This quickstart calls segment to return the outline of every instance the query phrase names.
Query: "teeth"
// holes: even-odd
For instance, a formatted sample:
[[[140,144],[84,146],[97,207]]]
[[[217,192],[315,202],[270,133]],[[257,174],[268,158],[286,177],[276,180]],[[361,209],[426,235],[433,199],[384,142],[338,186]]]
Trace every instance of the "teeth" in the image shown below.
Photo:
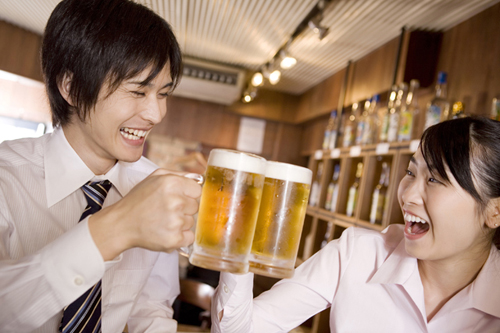
[[[138,130],[136,129],[132,129],[124,127],[120,129],[120,133],[126,138],[132,140],[138,140],[141,138],[145,137],[145,136],[147,133],[147,131]]]
[[[428,222],[424,220],[417,216],[411,215],[407,213],[405,213],[404,217],[405,221],[411,222],[422,223],[426,223]]]

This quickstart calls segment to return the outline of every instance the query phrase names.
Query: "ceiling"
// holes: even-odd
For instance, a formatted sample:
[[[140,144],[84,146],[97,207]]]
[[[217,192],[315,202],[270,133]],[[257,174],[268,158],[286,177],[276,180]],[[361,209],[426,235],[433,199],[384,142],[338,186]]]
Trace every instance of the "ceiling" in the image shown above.
[[[251,73],[270,61],[288,41],[292,40],[288,50],[297,60],[297,65],[290,69],[282,70],[282,80],[274,86],[266,83],[267,88],[293,94],[300,94],[347,66],[349,60],[357,60],[400,34],[402,27],[436,30],[446,30],[500,1],[496,0],[330,0],[325,3],[321,25],[330,29],[328,35],[321,40],[310,28],[298,29],[312,11],[317,10],[318,0],[133,0],[149,7],[167,20],[173,28],[184,54],[192,57],[246,69]],[[51,11],[60,0],[0,0],[0,18],[41,35]]]

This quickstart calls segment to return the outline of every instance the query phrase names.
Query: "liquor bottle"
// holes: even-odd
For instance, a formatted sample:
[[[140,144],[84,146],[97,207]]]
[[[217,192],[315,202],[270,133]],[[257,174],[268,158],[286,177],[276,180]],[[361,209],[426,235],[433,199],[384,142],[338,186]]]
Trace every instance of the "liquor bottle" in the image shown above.
[[[435,87],[435,97],[427,104],[426,118],[424,130],[431,126],[448,119],[449,115],[449,110],[450,104],[446,98],[447,92],[447,72],[439,72],[438,75],[437,83]]]
[[[340,172],[340,164],[336,164],[334,168],[334,170],[331,182],[330,182],[327,190],[327,194],[325,204],[325,209],[335,212],[338,195],[338,191],[339,187],[338,181]]]
[[[399,86],[394,106],[389,112],[390,113],[389,118],[389,125],[387,141],[390,142],[395,142],[397,139],[399,129],[400,121],[400,114],[402,105],[404,102],[408,89],[408,85],[403,82]]]
[[[464,106],[462,102],[460,101],[458,101],[453,104],[452,109],[451,119],[455,119],[467,117],[466,116],[464,109]]]
[[[390,173],[390,168],[386,162],[382,162],[382,169],[379,182],[375,188],[372,195],[372,201],[370,213],[369,218],[370,223],[375,224],[373,223],[381,224],[384,214],[386,199],[387,190]]]
[[[387,107],[382,110],[381,109],[381,113],[379,140],[379,142],[387,142],[388,136],[390,116],[390,110],[394,108],[394,104],[396,99],[398,89],[398,85],[393,85],[389,94],[389,99],[387,105]]]
[[[414,79],[410,81],[410,86],[409,91],[406,98],[406,102],[402,106],[400,117],[400,123],[399,128],[398,141],[408,141],[415,137],[416,137],[417,122],[419,111],[419,107],[417,99],[417,93],[420,85],[419,81]]]
[[[360,182],[363,170],[363,164],[364,163],[360,162],[357,165],[357,169],[354,182],[353,183],[349,189],[348,195],[348,199],[346,211],[346,215],[351,217],[354,213],[358,199]]]
[[[317,170],[316,177],[312,184],[310,194],[309,205],[314,207],[318,205],[318,203],[321,191],[321,179],[323,168],[323,163],[321,160],[318,164]]]
[[[491,119],[496,120],[500,120],[500,95],[494,98],[493,97],[492,104],[491,115]]]
[[[322,147],[326,150],[327,149],[334,149],[336,145],[337,135],[337,110],[333,110],[330,115],[330,117],[326,128],[324,134],[324,138]]]
[[[355,141],[356,146],[357,145],[361,145],[365,144],[363,140],[365,136],[365,132],[367,128],[368,124],[368,113],[370,106],[370,101],[369,99],[365,101],[363,110],[359,119],[357,126]]]
[[[365,124],[362,141],[363,145],[375,144],[377,143],[379,123],[379,114],[378,116],[379,107],[380,95],[376,94],[378,95],[374,95],[368,107],[367,118],[366,116]]]
[[[328,221],[328,222],[324,237],[321,243],[320,248],[322,248],[327,245],[329,241],[334,229],[334,225],[333,221]]]
[[[357,114],[358,110],[358,103],[353,103],[350,115],[346,117],[344,125],[343,143],[342,147],[349,147],[353,145],[354,144],[357,126],[357,122],[358,118]]]

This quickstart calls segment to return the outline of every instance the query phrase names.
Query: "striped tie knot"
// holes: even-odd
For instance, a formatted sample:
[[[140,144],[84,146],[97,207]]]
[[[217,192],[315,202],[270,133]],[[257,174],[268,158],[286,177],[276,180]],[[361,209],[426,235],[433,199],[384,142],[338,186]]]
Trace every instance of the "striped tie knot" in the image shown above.
[[[88,215],[93,214],[100,210],[102,207],[103,203],[112,184],[108,179],[103,181],[93,182],[89,182],[82,186],[82,189],[85,195],[88,205],[85,209],[80,219],[80,221],[86,218]]]

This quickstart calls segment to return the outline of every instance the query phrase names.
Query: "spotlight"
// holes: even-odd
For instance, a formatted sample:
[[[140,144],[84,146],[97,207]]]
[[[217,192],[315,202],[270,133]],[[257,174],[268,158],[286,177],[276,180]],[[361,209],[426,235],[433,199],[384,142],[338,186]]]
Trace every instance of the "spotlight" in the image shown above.
[[[281,72],[278,70],[277,69],[271,72],[271,71],[275,66],[269,63],[268,63],[262,68],[263,77],[269,80],[269,82],[273,85],[277,84],[279,81],[281,76]]]
[[[281,68],[286,69],[293,67],[296,64],[297,60],[293,57],[289,55],[286,51],[282,50],[281,52],[280,50],[280,56],[282,60],[281,59],[280,66]]]
[[[252,76],[251,83],[254,87],[261,86],[263,83],[263,74],[261,72],[257,72]]]
[[[280,81],[281,73],[279,70],[274,70],[269,76],[269,82],[273,85],[277,84]]]
[[[243,94],[243,96],[242,100],[244,103],[248,103],[252,101],[257,95],[257,88],[253,87],[254,86],[249,85]]]
[[[322,15],[319,15],[312,19],[308,22],[308,26],[312,29],[314,33],[318,34],[319,39],[322,40],[328,34],[329,30],[330,29],[321,26],[320,23],[322,19]]]

